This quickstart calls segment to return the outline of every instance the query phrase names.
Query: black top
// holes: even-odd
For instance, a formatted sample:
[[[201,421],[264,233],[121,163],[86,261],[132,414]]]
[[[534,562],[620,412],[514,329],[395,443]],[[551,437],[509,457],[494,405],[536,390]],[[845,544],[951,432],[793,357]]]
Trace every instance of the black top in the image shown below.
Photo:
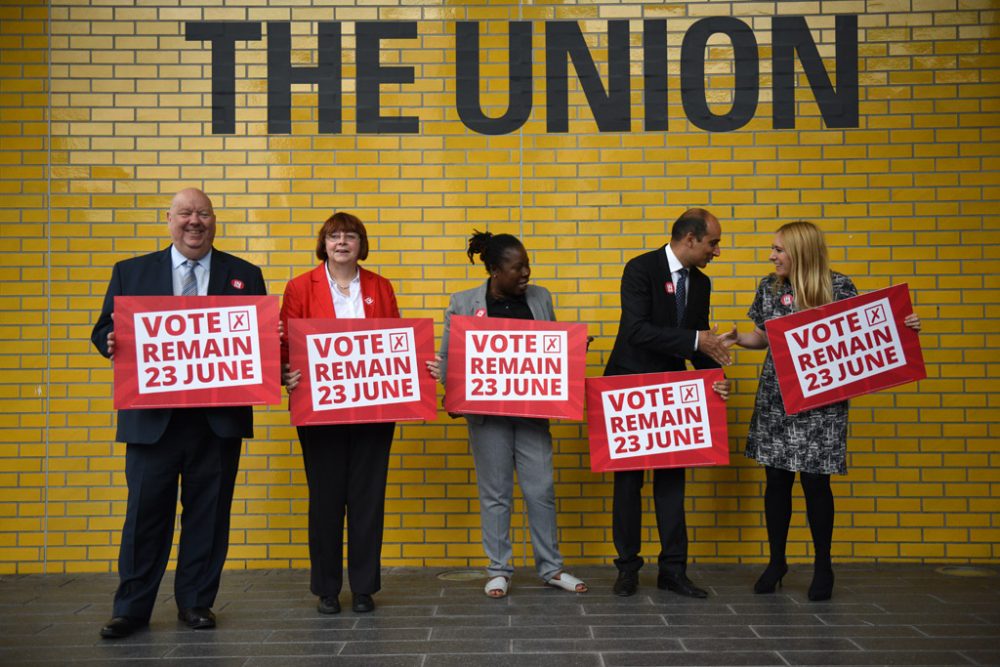
[[[493,297],[489,289],[489,284],[487,284],[486,298],[487,312],[488,316],[492,317],[533,320],[533,316],[527,302],[525,295],[521,295],[510,298],[501,297],[497,298]]]

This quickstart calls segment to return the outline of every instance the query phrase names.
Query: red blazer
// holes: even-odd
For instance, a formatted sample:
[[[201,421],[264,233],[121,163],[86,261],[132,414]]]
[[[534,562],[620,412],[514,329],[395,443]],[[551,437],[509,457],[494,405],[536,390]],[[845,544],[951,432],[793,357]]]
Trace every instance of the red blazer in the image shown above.
[[[281,343],[281,353],[282,363],[288,363],[288,320],[300,318],[336,318],[325,262],[312,270],[294,278],[287,283],[284,293],[280,314],[284,330]],[[366,318],[399,318],[400,315],[391,283],[386,279],[375,273],[360,267],[361,297]]]

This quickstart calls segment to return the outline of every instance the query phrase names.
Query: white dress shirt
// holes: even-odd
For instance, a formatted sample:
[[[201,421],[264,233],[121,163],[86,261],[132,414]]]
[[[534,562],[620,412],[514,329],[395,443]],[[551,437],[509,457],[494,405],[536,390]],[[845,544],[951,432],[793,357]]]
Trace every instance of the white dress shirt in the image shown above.
[[[185,263],[189,260],[179,252],[175,246],[171,246],[172,275],[173,295],[181,296],[183,292],[183,283],[188,270]],[[194,269],[197,286],[197,296],[207,296],[212,252],[211,248],[206,255],[196,262]]]
[[[360,286],[360,269],[355,276],[351,281],[349,287],[349,295],[344,295],[338,287],[335,279],[331,275],[327,266],[327,273],[334,307],[337,318],[342,319],[361,319],[365,318]]]

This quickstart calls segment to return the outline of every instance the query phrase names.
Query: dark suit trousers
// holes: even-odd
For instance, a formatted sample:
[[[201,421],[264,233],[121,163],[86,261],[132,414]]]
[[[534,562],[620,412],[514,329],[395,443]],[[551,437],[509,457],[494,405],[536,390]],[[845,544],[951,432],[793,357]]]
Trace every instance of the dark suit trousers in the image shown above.
[[[231,506],[242,441],[238,438],[220,438],[213,433],[201,409],[176,409],[162,438],[154,444],[126,444],[127,507],[119,555],[119,585],[115,597],[113,615],[146,619],[150,617],[172,545],[180,477],[181,529],[174,589],[177,608],[210,607],[214,604],[228,548]]]
[[[661,548],[658,560],[659,570],[674,576],[685,573],[688,543],[684,509],[685,483],[685,468],[653,470],[653,496]],[[641,491],[644,480],[645,471],[627,471],[614,473],[613,538],[618,554],[615,564],[620,571],[637,571],[643,566],[643,559],[639,556],[642,540],[641,520],[642,514],[642,502]]]
[[[385,494],[390,450],[395,427],[394,423],[360,424],[298,427],[298,432],[302,450],[309,491],[309,511],[308,528],[312,593],[321,597],[338,596],[343,584],[343,546],[345,512],[347,520],[348,546],[348,575],[352,592],[372,594],[381,589],[380,574],[384,519]]]

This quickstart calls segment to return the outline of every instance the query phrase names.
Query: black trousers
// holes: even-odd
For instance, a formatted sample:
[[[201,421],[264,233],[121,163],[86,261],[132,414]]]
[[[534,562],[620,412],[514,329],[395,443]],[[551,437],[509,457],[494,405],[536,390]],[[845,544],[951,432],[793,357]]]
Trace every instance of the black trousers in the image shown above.
[[[348,547],[348,573],[351,592],[373,594],[381,589],[380,560],[383,535],[385,495],[390,450],[395,427],[394,423],[361,424],[299,427],[298,432],[302,450],[309,491],[309,512],[308,529],[311,570],[311,592],[319,597],[338,596],[343,584],[343,553],[345,512],[347,521]]]
[[[688,543],[684,507],[685,485],[685,468],[659,469],[653,471],[653,496],[661,549],[658,559],[659,570],[673,576],[684,574],[686,570]],[[641,520],[642,514],[642,491],[645,471],[622,471],[614,473],[613,523],[613,537],[618,556],[615,563],[620,571],[638,571],[645,561],[639,556],[642,540]]]
[[[229,545],[230,513],[242,441],[238,438],[221,438],[212,433],[203,411],[196,409],[175,410],[163,437],[155,444],[126,444],[127,510],[121,538],[118,566],[120,582],[115,597],[113,615],[149,619],[168,560],[173,539],[179,484],[180,480],[181,528],[174,591],[178,608],[211,607],[214,603]]]

